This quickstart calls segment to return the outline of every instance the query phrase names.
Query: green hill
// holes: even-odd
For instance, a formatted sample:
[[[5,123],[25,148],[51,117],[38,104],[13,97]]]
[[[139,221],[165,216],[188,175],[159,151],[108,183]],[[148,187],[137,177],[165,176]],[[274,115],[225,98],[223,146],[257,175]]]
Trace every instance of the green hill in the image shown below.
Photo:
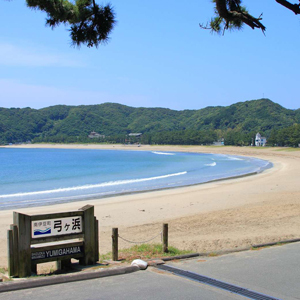
[[[261,99],[237,103],[226,107],[208,107],[198,110],[188,110],[178,111],[162,108],[135,108],[113,103],[106,103],[98,105],[90,105],[72,106],[58,105],[37,110],[29,108],[0,108],[0,144],[9,143],[24,142],[28,140],[65,142],[84,141],[92,130],[110,137],[111,141],[117,141],[116,136],[120,137],[132,132],[141,132],[151,141],[159,136],[173,136],[198,135],[199,131],[203,135],[209,133],[215,139],[233,132],[245,135],[253,136],[256,131],[269,136],[272,130],[280,130],[300,122],[300,109],[294,110],[287,109],[267,99]]]

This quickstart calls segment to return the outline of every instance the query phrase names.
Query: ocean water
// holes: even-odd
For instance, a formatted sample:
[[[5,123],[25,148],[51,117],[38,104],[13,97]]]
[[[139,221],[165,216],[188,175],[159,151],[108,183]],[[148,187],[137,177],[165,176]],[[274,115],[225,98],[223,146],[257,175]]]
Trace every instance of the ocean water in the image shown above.
[[[26,149],[0,148],[0,210],[33,206],[37,206],[88,199],[99,198],[121,194],[191,185],[262,171],[272,166],[268,161],[252,158],[225,155],[163,152],[104,150],[39,149]]]

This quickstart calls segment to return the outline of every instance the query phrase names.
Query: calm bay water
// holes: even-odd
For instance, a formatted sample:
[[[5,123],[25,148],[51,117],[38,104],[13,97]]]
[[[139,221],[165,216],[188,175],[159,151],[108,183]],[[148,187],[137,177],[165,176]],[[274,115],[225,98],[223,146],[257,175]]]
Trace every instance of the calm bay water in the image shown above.
[[[219,179],[242,175],[254,172],[259,172],[272,166],[268,161],[251,158],[224,155],[206,154],[134,151],[96,150],[47,149],[28,149],[0,148],[0,209],[12,209],[21,207],[36,206],[81,200],[91,198],[99,198],[119,194],[160,189],[197,184]]]

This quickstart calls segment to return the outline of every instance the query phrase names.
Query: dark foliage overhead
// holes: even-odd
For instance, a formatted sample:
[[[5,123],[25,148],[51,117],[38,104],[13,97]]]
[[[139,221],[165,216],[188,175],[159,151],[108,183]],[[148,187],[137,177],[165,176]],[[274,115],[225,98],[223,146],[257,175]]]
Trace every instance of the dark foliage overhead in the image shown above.
[[[46,24],[53,28],[61,24],[65,24],[70,26],[70,34],[73,45],[81,46],[83,43],[89,47],[97,46],[108,41],[111,32],[116,22],[114,10],[110,4],[103,6],[97,4],[95,0],[78,0],[74,1],[62,0],[26,0],[28,7],[44,11],[47,15]],[[200,28],[209,29],[218,33],[233,29],[240,29],[244,24],[254,29],[261,29],[263,33],[267,29],[263,23],[263,12],[258,16],[253,16],[243,4],[243,0],[213,0],[215,15],[207,25],[200,24]],[[296,4],[286,0],[272,0],[295,14],[300,14],[300,0]]]
[[[242,0],[211,0],[214,4],[215,16],[211,20],[206,26],[200,25],[201,28],[208,29],[218,33],[233,29],[240,29],[244,24],[248,26],[253,29],[261,29],[264,33],[267,27],[262,23],[263,17],[262,19],[263,13],[256,17],[250,14],[246,7],[243,5]],[[272,0],[293,12],[295,15],[300,14],[300,7],[299,0],[296,4],[286,0]]]
[[[52,28],[61,24],[65,24],[70,25],[70,34],[73,45],[81,46],[81,44],[85,44],[89,47],[97,46],[108,41],[109,35],[113,28],[115,23],[115,16],[112,5],[100,6],[93,0],[77,0],[73,3],[67,0],[26,0],[28,7],[35,9],[38,9],[47,13],[46,24]]]

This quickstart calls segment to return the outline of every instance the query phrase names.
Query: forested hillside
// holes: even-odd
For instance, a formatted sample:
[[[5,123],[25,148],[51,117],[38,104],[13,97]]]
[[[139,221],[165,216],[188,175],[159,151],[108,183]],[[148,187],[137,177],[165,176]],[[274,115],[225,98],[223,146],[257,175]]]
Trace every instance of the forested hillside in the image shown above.
[[[61,105],[39,109],[23,108],[0,108],[0,144],[24,142],[29,140],[35,142],[87,142],[91,140],[86,137],[91,131],[95,131],[106,136],[105,142],[124,142],[126,135],[132,132],[143,132],[143,142],[147,143],[168,144],[207,144],[224,137],[226,144],[249,145],[257,131],[271,139],[273,144],[278,144],[277,135],[285,129],[284,135],[286,136],[293,131],[293,136],[297,135],[298,126],[294,124],[300,124],[300,109],[296,110],[287,109],[267,99],[261,99],[237,103],[226,107],[208,107],[203,109],[178,111],[162,108],[135,108],[113,103],[106,103],[98,105],[67,106]]]

